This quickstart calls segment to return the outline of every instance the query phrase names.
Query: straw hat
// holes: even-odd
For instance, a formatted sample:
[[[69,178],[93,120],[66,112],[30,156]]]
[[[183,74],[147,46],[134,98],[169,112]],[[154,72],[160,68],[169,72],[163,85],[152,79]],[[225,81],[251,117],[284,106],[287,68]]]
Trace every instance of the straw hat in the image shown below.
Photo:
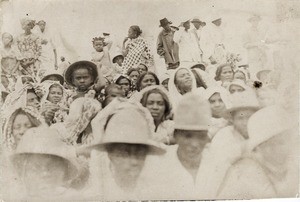
[[[94,141],[96,142],[87,148],[89,150],[95,149],[106,150],[105,146],[109,144],[116,143],[135,144],[139,144],[149,146],[151,152],[158,154],[165,152],[165,150],[161,144],[152,140],[154,129],[153,124],[153,120],[150,113],[147,109],[143,108],[141,104],[134,101],[129,101],[122,99],[115,99],[111,104],[106,107],[103,111],[102,117],[94,118],[99,121],[98,125],[102,125],[103,128],[98,131],[100,132],[104,132],[100,139]]]
[[[188,130],[208,130],[208,129],[211,124],[211,109],[209,104],[208,101],[202,98],[198,94],[192,93],[188,93],[184,95],[182,99],[179,103],[177,108],[175,112],[174,120],[175,124],[175,129]]]
[[[292,128],[297,127],[297,122],[293,120],[291,120],[291,116],[283,109],[279,106],[274,105],[272,106],[266,107],[258,111],[251,116],[248,122],[247,129],[248,129],[249,139],[249,149],[253,149],[264,142],[281,133]]]
[[[76,160],[76,153],[75,148],[68,145],[62,141],[59,134],[57,130],[49,128],[50,127],[40,126],[41,127],[32,128],[27,130],[21,139],[18,145],[15,153],[12,157],[13,162],[17,165],[24,160],[23,154],[43,154],[55,156],[60,157],[67,161],[69,164],[68,169],[71,177],[76,178],[80,171],[80,167]]]
[[[58,77],[60,84],[63,85],[64,83],[64,77],[56,70],[49,70],[47,71],[46,71],[44,76],[41,80],[41,82],[45,81],[46,80],[51,76],[55,76]]]
[[[88,61],[86,61],[82,60],[84,61],[79,61],[72,64],[67,68],[65,74],[64,73],[65,80],[69,85],[74,86],[74,84],[72,82],[72,74],[75,68],[78,66],[86,67],[87,66],[91,67],[93,76],[94,76],[95,79],[95,81],[98,76],[98,74],[97,67],[95,63]]]
[[[242,92],[231,94],[229,95],[229,99],[230,105],[226,111],[227,113],[231,113],[234,111],[242,109],[252,109],[257,110],[260,108],[258,100],[256,96],[255,92],[248,90],[247,92],[247,90]]]

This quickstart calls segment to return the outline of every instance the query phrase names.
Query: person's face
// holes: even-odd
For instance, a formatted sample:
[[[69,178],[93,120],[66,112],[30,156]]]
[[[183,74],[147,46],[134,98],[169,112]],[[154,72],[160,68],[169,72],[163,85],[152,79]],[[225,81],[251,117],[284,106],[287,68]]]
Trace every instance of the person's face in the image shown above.
[[[125,93],[126,94],[129,92],[130,88],[130,82],[126,79],[124,78],[120,80],[118,84],[119,85],[121,86]]]
[[[148,97],[146,104],[146,107],[150,112],[154,120],[158,121],[162,121],[166,108],[165,102],[162,95],[159,93],[151,93]]]
[[[240,109],[238,110],[237,110],[232,113],[233,123],[234,128],[246,139],[248,139],[249,135],[248,137],[247,124],[249,119],[256,110],[252,109]]]
[[[93,45],[96,51],[98,52],[102,52],[103,50],[104,45],[103,41],[97,40],[99,41],[94,41]]]
[[[139,65],[138,68],[139,74],[142,74],[147,72],[147,68],[143,65]]]
[[[131,28],[129,28],[128,33],[128,37],[131,39],[133,39],[137,37],[137,35],[135,31]]]
[[[49,90],[49,92],[47,100],[54,104],[55,104],[59,103],[62,99],[63,95],[63,89],[62,91],[61,87],[51,87]]]
[[[222,117],[222,115],[225,109],[225,105],[221,98],[220,93],[214,93],[209,99],[210,105],[212,112],[212,116],[216,118],[218,118]]]
[[[233,72],[231,67],[230,66],[227,66],[223,67],[223,68],[220,75],[220,79],[222,82],[227,81],[232,81],[233,77]]]
[[[162,26],[165,31],[170,31],[171,30],[170,25],[171,24],[167,24],[163,26]]]
[[[179,131],[175,136],[176,143],[178,144],[178,152],[180,152],[183,157],[188,161],[192,161],[192,162],[200,159],[201,158],[201,154],[206,145],[206,144],[210,142],[210,140],[207,134],[207,131]]]
[[[12,133],[15,139],[16,143],[18,143],[21,138],[24,134],[29,128],[33,127],[32,124],[27,116],[28,115],[22,114],[18,114],[15,118],[15,119],[12,125]]]
[[[163,87],[167,90],[168,90],[168,87],[169,79],[165,79],[162,83]]]
[[[138,178],[141,171],[142,171],[148,150],[147,146],[130,144],[119,144],[110,151],[109,151],[108,155],[111,162],[117,172],[121,177],[127,181],[134,181]]]
[[[235,73],[233,78],[236,79],[237,79],[241,80],[246,81],[246,78],[243,72],[238,71],[238,72]]]
[[[73,73],[73,84],[77,87],[79,91],[86,91],[93,83],[94,82],[93,79],[92,74],[91,76],[88,70],[84,68],[81,68],[76,70]]]
[[[185,69],[182,69],[178,70],[175,76],[176,85],[178,89],[184,89],[188,92],[192,90],[192,75],[188,72],[189,71]]]
[[[8,46],[12,44],[13,38],[12,36],[8,34],[4,34],[2,37],[2,41],[4,46]]]
[[[188,21],[189,22],[185,22],[183,25],[186,30],[190,29],[190,22]]]
[[[47,23],[39,23],[38,25],[42,33],[43,32],[44,32],[46,24]]]
[[[137,81],[139,74],[139,72],[137,71],[132,71],[130,75],[129,76],[130,80],[135,84]]]
[[[44,155],[32,154],[28,156],[27,162],[24,169],[23,180],[27,190],[30,195],[40,195],[44,196],[48,194],[56,194],[52,192],[58,188],[64,185],[64,183],[68,165],[66,161],[57,157],[54,157],[50,155]]]
[[[125,60],[121,57],[119,57],[116,59],[116,63],[120,66],[122,66],[123,60]]]
[[[148,86],[156,85],[156,83],[155,79],[153,75],[148,74],[146,75],[145,75],[141,82],[141,89],[143,89]]]
[[[229,89],[229,91],[232,95],[233,94],[237,92],[242,92],[246,90],[242,87],[238,85],[231,85]]]
[[[27,102],[27,106],[29,106],[33,107],[37,109],[39,109],[40,105],[39,100],[36,94],[32,92],[28,92],[27,95],[27,100],[26,100]]]

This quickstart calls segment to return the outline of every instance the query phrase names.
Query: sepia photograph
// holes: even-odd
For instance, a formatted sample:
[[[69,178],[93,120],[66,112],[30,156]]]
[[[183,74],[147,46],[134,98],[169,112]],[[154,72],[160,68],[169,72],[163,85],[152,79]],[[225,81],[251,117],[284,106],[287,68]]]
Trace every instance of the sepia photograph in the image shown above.
[[[300,10],[300,0],[46,0],[0,0],[0,29],[1,91],[0,122],[1,126],[0,143],[0,201],[114,201],[245,200],[276,199],[291,200],[299,198],[300,186],[299,118]]]

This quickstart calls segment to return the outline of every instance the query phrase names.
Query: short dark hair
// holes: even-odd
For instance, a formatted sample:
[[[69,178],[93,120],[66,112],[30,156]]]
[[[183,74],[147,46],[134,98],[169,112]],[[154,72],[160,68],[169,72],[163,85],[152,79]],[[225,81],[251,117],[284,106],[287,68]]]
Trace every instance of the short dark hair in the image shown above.
[[[136,36],[140,36],[142,33],[142,31],[139,26],[135,25],[131,26],[130,29],[131,29],[138,35]]]
[[[129,68],[127,72],[128,77],[132,72],[137,71],[139,73],[137,68]]]
[[[218,67],[216,71],[216,73],[215,80],[218,81],[220,80],[220,76],[222,71],[224,67],[228,67],[227,66],[231,68],[231,69],[233,73],[233,69],[231,65],[227,63],[226,64],[222,64],[219,66]]]
[[[93,74],[94,72],[91,66],[87,65],[83,66],[82,64],[79,64],[74,67],[72,73],[71,71],[72,84],[74,80],[73,76],[75,71],[81,69],[87,69],[89,73],[92,77],[95,82],[96,79],[94,74]]]

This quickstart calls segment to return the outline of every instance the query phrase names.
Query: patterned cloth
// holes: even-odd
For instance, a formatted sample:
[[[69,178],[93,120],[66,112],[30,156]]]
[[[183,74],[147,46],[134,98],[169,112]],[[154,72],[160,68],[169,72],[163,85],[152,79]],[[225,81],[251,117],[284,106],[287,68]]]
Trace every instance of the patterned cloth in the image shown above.
[[[150,52],[150,49],[146,41],[146,40],[139,36],[135,39],[132,39],[128,44],[126,48],[127,50],[128,48],[128,54],[126,55],[122,64],[123,70],[123,74],[126,74],[127,70],[131,68],[136,68],[140,63],[149,64],[153,64],[153,56]]]

